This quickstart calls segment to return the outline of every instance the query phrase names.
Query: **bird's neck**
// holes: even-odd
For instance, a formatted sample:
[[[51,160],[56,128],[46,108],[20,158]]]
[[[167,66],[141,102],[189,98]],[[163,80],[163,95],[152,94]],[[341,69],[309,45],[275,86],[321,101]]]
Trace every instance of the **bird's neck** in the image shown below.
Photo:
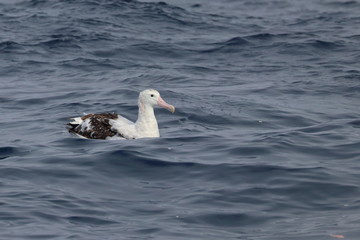
[[[137,130],[142,132],[149,136],[150,137],[157,137],[159,134],[158,126],[156,118],[155,119],[154,108],[150,105],[139,102],[139,109],[138,118],[136,122],[136,126]]]

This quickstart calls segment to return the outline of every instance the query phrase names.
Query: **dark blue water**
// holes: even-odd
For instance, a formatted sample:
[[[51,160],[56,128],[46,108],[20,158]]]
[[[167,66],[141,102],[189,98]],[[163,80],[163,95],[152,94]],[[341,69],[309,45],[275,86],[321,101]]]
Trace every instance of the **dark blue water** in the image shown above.
[[[360,2],[343,0],[265,1],[168,0],[164,2],[121,0],[48,0],[7,1],[0,3],[0,128],[0,221],[1,239],[53,239],[116,240],[123,239],[190,240],[244,239],[248,240],[333,239],[332,234],[343,235],[345,239],[358,239],[360,235],[360,100]],[[102,141],[79,139],[69,134],[65,128],[68,118],[86,113],[114,111],[132,120],[136,120],[138,92],[147,88],[156,88],[167,102],[176,106],[177,112],[173,115],[162,109],[156,111],[162,137],[158,139],[146,139],[123,141]]]

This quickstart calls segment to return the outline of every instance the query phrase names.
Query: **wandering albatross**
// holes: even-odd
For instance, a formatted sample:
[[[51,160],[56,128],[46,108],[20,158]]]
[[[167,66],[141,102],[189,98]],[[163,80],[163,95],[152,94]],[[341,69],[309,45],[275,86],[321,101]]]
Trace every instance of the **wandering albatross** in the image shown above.
[[[121,116],[114,113],[88,114],[81,117],[72,118],[72,121],[67,124],[70,125],[69,132],[84,138],[93,139],[110,139],[113,137],[126,139],[151,138],[160,137],[157,121],[154,112],[154,106],[159,106],[164,108],[173,113],[175,112],[175,107],[166,103],[161,97],[159,92],[153,89],[148,89],[140,92],[138,102],[139,109],[137,121],[135,123]]]

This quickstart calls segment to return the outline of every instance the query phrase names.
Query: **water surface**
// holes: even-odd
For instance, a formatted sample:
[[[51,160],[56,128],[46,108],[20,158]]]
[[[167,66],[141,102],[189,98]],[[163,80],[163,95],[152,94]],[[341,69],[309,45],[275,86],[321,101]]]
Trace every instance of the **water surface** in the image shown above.
[[[360,78],[360,3],[356,1],[324,0],[286,1],[204,1],[136,1],[95,0],[87,1],[43,0],[3,1],[0,5],[0,123],[2,135],[0,145],[0,227],[2,237],[8,239],[154,239],[159,240],[180,239],[245,239],[249,240],[332,239],[331,234],[344,235],[346,239],[356,239],[360,234],[359,166],[360,154],[359,82]],[[158,139],[145,139],[126,141],[100,141],[79,139],[69,134],[65,128],[68,118],[86,113],[115,111],[132,120],[137,118],[137,92],[147,88],[157,88],[167,102],[176,106],[177,112],[173,115],[161,108],[156,111],[162,137]]]

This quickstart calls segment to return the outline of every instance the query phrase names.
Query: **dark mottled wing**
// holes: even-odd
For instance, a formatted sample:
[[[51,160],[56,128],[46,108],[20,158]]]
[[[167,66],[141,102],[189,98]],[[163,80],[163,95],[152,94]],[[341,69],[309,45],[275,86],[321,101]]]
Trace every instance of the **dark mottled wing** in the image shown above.
[[[81,124],[69,124],[70,127],[68,132],[77,134],[86,138],[93,139],[106,139],[107,137],[111,137],[116,135],[121,136],[115,131],[111,129],[111,125],[109,124],[109,120],[112,119],[117,119],[118,115],[114,113],[104,113],[100,114],[90,114],[86,115],[81,118],[83,121],[88,120],[91,127],[90,128],[86,128]]]

